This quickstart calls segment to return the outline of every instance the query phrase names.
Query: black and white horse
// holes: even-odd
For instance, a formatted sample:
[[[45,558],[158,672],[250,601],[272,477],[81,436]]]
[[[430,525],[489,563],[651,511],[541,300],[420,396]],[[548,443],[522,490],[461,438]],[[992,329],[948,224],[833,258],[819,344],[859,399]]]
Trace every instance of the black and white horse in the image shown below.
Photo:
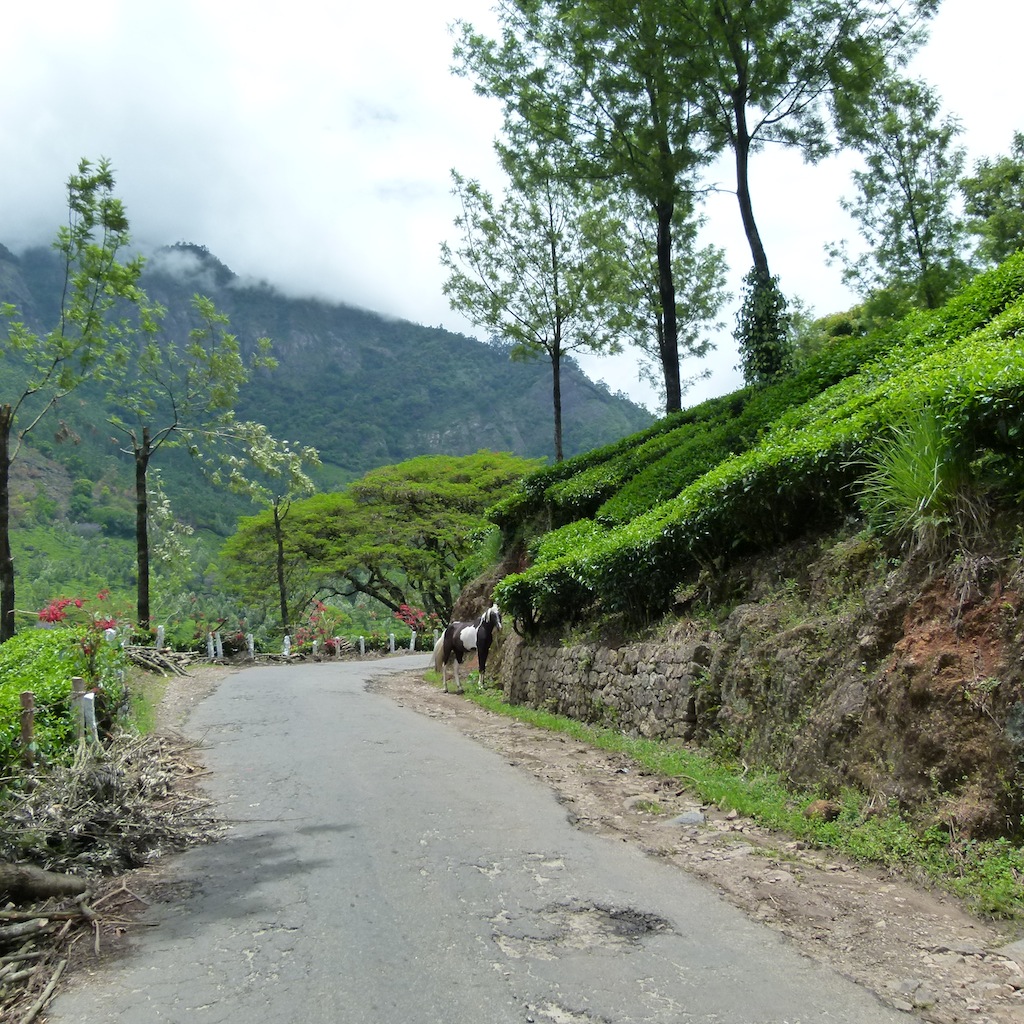
[[[459,678],[458,667],[467,653],[477,650],[480,678],[484,677],[486,663],[494,632],[502,627],[501,615],[497,605],[493,605],[473,622],[456,621],[449,624],[435,645],[434,652],[435,670],[441,673],[445,692],[449,692],[446,670],[448,665],[452,665],[457,692],[464,692]]]

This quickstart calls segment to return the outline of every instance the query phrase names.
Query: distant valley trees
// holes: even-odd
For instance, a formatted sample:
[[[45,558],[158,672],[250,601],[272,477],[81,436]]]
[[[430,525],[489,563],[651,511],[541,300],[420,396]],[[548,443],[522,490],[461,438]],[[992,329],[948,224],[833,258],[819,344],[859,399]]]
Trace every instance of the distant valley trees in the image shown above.
[[[136,560],[137,626],[150,628],[149,466],[161,447],[183,446],[212,483],[254,496],[263,496],[262,485],[252,479],[253,470],[271,476],[303,477],[302,462],[316,457],[313,449],[295,450],[276,441],[262,424],[237,420],[235,413],[240,391],[254,368],[272,366],[267,339],[259,340],[247,365],[236,337],[227,331],[228,321],[209,298],[195,295],[192,304],[197,323],[182,344],[162,331],[166,309],[151,302],[139,283],[144,262],[140,256],[122,264],[119,256],[129,243],[128,220],[121,202],[113,196],[114,178],[109,162],[83,160],[68,182],[69,226],[60,230],[53,247],[61,258],[60,273],[51,281],[56,295],[46,295],[38,307],[55,309],[56,326],[44,332],[30,328],[26,312],[10,301],[0,306],[5,329],[0,355],[6,358],[4,381],[11,393],[0,395],[0,524],[0,642],[10,638],[15,630],[15,573],[10,540],[10,467],[30,432],[73,390],[105,387],[108,423],[124,440],[134,468]],[[22,306],[31,310],[35,296],[22,295]],[[75,496],[81,511],[88,494],[80,490]],[[64,424],[58,434],[73,436]]]

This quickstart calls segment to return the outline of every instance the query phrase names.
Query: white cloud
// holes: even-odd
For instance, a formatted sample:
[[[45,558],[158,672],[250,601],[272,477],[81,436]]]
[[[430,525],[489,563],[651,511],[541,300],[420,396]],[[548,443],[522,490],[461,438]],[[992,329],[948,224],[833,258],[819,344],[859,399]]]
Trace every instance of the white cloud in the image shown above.
[[[470,326],[449,310],[441,291],[440,242],[454,235],[449,170],[496,181],[491,141],[500,123],[495,105],[474,95],[470,82],[453,76],[449,25],[459,18],[493,28],[492,0],[450,0],[433,3],[381,0],[373,4],[324,4],[318,0],[96,0],[86,5],[68,0],[37,0],[5,11],[0,86],[0,241],[12,247],[48,241],[64,218],[64,182],[82,156],[111,158],[137,241],[150,247],[183,240],[203,245],[238,274],[426,323],[469,332]],[[930,43],[913,69],[936,83],[948,108],[962,117],[972,157],[1008,151],[1014,128],[1018,41],[1024,28],[1024,6],[1017,0],[994,0],[982,8],[968,0],[945,0]],[[752,174],[756,210],[770,259],[785,289],[824,313],[853,301],[822,257],[825,242],[855,235],[837,199],[850,191],[847,163],[807,167],[793,154],[756,156]],[[709,203],[709,238],[727,249],[735,291],[749,262],[733,195],[722,194]],[[634,356],[584,361],[587,370],[645,401],[653,394],[638,383]],[[726,338],[713,358],[715,378],[689,394],[690,401],[737,386],[735,354]]]

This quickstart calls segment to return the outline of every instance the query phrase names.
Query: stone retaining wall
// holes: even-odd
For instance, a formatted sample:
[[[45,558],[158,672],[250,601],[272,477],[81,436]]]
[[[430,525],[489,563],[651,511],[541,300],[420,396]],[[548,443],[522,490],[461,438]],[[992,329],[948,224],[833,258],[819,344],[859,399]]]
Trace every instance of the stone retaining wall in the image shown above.
[[[506,701],[542,708],[585,722],[611,726],[630,734],[653,738],[690,737],[696,722],[695,687],[706,677],[713,650],[704,640],[687,638],[626,645],[614,648],[592,644],[556,645],[540,642],[524,643],[519,637],[509,636],[503,645],[499,673]]]

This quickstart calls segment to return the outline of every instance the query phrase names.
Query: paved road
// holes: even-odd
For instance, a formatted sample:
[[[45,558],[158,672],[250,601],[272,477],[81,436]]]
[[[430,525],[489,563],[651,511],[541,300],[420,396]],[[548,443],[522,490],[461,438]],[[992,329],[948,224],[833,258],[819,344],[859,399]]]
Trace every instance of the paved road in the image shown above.
[[[679,1024],[684,1021],[723,1024],[889,1024],[905,1018],[882,1007],[871,995],[791,951],[776,934],[748,920],[701,883],[616,841],[576,831],[546,786],[442,724],[366,690],[366,680],[382,672],[427,667],[423,655],[383,661],[251,669],[226,678],[192,715],[188,732],[206,742],[211,790],[226,816],[239,822],[227,839],[174,858],[170,873],[189,896],[149,911],[138,954],[61,994],[47,1014],[51,1024],[515,1024]]]

